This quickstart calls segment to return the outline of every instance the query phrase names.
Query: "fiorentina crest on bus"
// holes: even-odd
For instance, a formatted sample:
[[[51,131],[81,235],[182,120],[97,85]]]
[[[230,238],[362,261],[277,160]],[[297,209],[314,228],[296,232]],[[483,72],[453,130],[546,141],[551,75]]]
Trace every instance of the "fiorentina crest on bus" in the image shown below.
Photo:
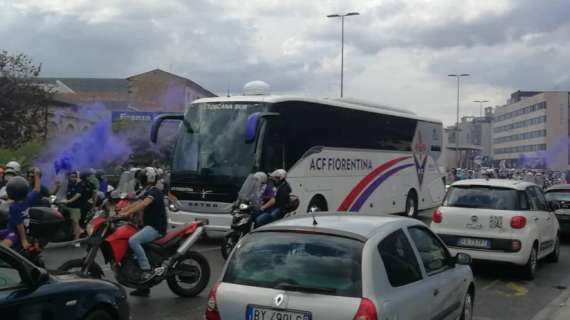
[[[419,185],[421,187],[423,180],[426,165],[427,161],[427,147],[425,143],[423,143],[421,132],[419,129],[416,142],[414,146],[414,150],[413,155],[417,173],[418,177]]]

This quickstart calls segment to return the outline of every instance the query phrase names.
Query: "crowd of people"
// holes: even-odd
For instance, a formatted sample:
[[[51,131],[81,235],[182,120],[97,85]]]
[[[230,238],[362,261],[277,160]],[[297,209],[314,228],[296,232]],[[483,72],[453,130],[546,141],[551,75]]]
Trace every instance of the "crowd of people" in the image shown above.
[[[478,170],[457,168],[452,168],[448,173],[445,183],[450,184],[456,181],[468,179],[486,178],[509,179],[525,181],[534,183],[544,188],[557,184],[563,184],[570,183],[570,172],[555,171],[539,169],[508,169],[486,168],[482,168]]]

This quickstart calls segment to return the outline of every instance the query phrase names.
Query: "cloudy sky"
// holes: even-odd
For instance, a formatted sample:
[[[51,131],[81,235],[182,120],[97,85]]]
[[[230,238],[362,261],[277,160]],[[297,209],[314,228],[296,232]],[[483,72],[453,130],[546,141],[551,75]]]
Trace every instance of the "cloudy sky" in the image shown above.
[[[478,115],[480,107],[472,100],[485,99],[492,105],[503,104],[513,90],[570,90],[570,3],[566,0],[383,0],[379,1],[367,0],[237,0],[214,1],[200,0],[0,0],[0,48],[13,53],[24,53],[43,65],[43,76],[74,77],[125,77],[159,67],[190,78],[216,93],[223,94],[229,89],[238,93],[245,82],[256,79],[269,81],[275,93],[290,93],[321,97],[339,95],[340,45],[340,20],[326,18],[327,14],[357,11],[362,14],[345,20],[345,95],[405,108],[452,123],[455,117],[456,83],[448,73],[471,73],[470,77],[462,80],[461,115]]]

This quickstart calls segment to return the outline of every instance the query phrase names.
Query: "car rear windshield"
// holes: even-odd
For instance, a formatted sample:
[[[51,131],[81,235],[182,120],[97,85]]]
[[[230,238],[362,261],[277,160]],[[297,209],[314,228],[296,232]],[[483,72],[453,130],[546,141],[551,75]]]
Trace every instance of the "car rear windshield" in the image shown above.
[[[528,210],[528,201],[524,192],[506,188],[502,188],[483,186],[456,186],[450,188],[447,194],[444,202],[444,206],[458,207],[475,208],[501,210]]]
[[[549,191],[545,193],[545,196],[548,201],[553,201],[551,200],[558,201],[562,201],[566,202],[570,201],[570,190],[557,190],[553,191]]]
[[[239,245],[229,262],[223,281],[229,283],[311,293],[353,297],[361,297],[361,254],[364,243],[351,239],[328,235],[319,234],[288,232],[261,232],[252,234]]]

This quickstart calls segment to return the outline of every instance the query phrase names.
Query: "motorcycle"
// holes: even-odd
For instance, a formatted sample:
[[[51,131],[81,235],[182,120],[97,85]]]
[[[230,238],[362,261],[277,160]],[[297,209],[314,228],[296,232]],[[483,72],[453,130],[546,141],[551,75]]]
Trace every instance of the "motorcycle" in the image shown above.
[[[197,221],[170,231],[164,236],[154,241],[143,245],[151,266],[158,273],[155,277],[146,282],[141,281],[142,271],[139,266],[134,254],[130,248],[128,241],[139,229],[137,225],[122,217],[112,216],[107,212],[103,214],[99,214],[89,223],[87,230],[89,237],[87,241],[87,254],[85,258],[70,260],[58,268],[59,271],[71,272],[76,271],[79,275],[94,278],[101,278],[104,274],[102,268],[95,260],[98,250],[102,252],[105,262],[110,265],[117,281],[124,286],[132,288],[151,288],[166,279],[169,288],[176,294],[183,297],[190,297],[199,294],[208,284],[210,277],[210,267],[207,260],[202,254],[190,250],[191,246],[202,236],[207,221]]]
[[[229,232],[223,237],[221,248],[222,258],[227,259],[229,255],[240,239],[256,228],[255,221],[253,217],[255,212],[259,209],[255,203],[256,192],[255,181],[253,175],[249,175],[238,194],[238,199],[234,204],[231,211],[232,221]],[[299,205],[299,201],[298,197],[294,195],[290,195],[288,205],[284,217],[288,216],[297,209]]]

